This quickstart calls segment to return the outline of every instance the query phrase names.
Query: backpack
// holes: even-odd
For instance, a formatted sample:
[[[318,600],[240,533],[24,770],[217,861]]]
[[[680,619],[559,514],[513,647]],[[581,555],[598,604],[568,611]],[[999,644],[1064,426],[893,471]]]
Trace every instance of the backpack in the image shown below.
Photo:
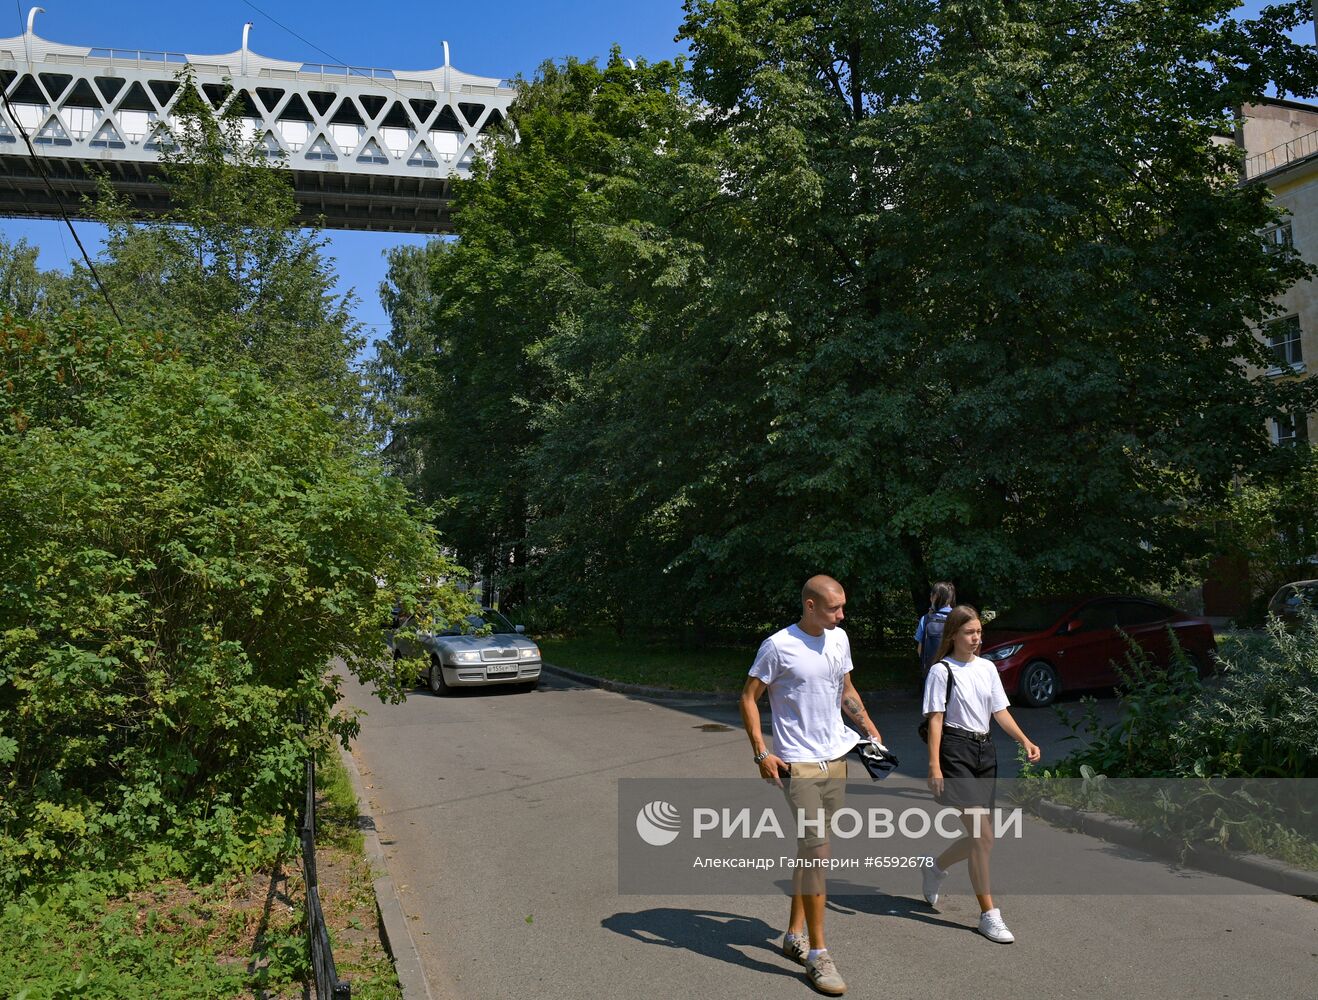
[[[946,720],[946,713],[950,708],[951,700],[955,684],[950,664],[947,664],[947,678],[945,694],[944,720]],[[929,725],[929,719],[926,715],[921,720],[917,728],[918,735],[923,742],[928,743]],[[946,662],[945,660],[935,662]]]
[[[943,637],[945,623],[948,616],[946,612],[930,610],[923,618],[924,626],[920,652],[921,658],[922,678],[926,675],[936,659],[937,653]]]

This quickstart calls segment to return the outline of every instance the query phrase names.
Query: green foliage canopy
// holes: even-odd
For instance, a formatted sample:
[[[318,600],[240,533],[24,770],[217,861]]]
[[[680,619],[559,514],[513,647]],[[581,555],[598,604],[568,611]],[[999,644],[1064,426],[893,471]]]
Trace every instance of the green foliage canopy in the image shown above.
[[[1239,151],[1225,138],[1235,108],[1273,85],[1297,94],[1314,91],[1318,60],[1283,34],[1308,14],[1291,3],[1238,23],[1227,4],[948,3],[796,4],[783,0],[689,0],[682,36],[691,43],[692,66],[548,65],[523,90],[485,169],[459,188],[458,243],[429,250],[432,329],[385,367],[409,401],[417,481],[427,498],[456,501],[444,520],[463,553],[579,614],[625,622],[748,621],[790,610],[800,578],[822,569],[844,578],[856,605],[902,590],[920,608],[931,577],[955,577],[967,595],[1001,602],[1031,591],[1156,584],[1209,550],[1212,519],[1233,481],[1278,467],[1264,432],[1270,415],[1315,409],[1315,385],[1253,376],[1268,360],[1254,331],[1279,292],[1312,272],[1294,254],[1266,252],[1256,234],[1279,217],[1263,188],[1238,184]]]
[[[275,814],[292,815],[308,740],[325,729],[345,738],[354,731],[354,719],[334,712],[338,680],[324,671],[333,657],[386,698],[401,698],[407,681],[384,659],[380,630],[394,602],[455,614],[466,604],[442,580],[454,572],[400,485],[364,455],[329,407],[308,406],[301,395],[270,387],[249,364],[223,368],[191,362],[163,336],[135,334],[93,316],[70,314],[39,326],[7,320],[0,328],[0,415],[0,758],[4,761],[0,816],[0,889],[11,890],[70,863],[109,865],[145,843],[165,844],[183,869],[214,871],[239,859],[245,845],[281,831]]]
[[[92,216],[109,228],[96,269],[124,319],[133,328],[167,330],[188,356],[220,364],[240,361],[252,364],[264,379],[284,387],[300,387],[348,413],[360,405],[360,387],[351,362],[364,341],[351,313],[354,298],[334,292],[335,277],[319,231],[298,229],[292,185],[256,137],[248,135],[236,102],[218,115],[202,97],[190,72],[180,74],[181,95],[174,108],[170,128],[158,128],[163,187],[170,207],[158,217],[141,219],[105,183],[90,206]],[[105,308],[84,267],[78,265],[73,280],[81,303],[93,311]]]

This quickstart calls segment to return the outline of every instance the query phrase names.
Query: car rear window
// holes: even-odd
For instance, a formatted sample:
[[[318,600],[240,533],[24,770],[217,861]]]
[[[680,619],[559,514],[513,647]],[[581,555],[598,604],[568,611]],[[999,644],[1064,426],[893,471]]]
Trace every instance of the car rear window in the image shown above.
[[[988,626],[993,630],[1020,631],[1028,632],[1039,631],[1049,628],[1076,602],[1072,599],[1037,599],[1030,601],[1025,601],[997,615]]]
[[[1116,617],[1118,626],[1130,626],[1154,623],[1164,621],[1174,616],[1171,610],[1146,601],[1118,601],[1116,605]]]

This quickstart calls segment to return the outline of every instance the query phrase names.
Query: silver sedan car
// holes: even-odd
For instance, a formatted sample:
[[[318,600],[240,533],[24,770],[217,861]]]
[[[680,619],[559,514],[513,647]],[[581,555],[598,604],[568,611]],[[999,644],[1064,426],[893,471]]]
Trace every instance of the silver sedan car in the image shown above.
[[[465,620],[431,632],[420,632],[408,639],[391,632],[388,641],[395,658],[425,656],[430,663],[423,677],[434,695],[445,695],[457,687],[514,684],[527,691],[538,687],[541,671],[541,655],[538,646],[523,634],[524,626],[511,624],[497,611],[483,608],[480,613],[468,616]]]

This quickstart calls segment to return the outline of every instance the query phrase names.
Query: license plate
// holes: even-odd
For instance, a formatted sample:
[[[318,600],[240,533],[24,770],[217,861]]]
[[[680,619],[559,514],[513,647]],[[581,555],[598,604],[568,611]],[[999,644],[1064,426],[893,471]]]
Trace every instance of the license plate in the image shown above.
[[[491,666],[487,667],[487,676],[495,676],[514,675],[519,671],[516,664],[504,666]]]

